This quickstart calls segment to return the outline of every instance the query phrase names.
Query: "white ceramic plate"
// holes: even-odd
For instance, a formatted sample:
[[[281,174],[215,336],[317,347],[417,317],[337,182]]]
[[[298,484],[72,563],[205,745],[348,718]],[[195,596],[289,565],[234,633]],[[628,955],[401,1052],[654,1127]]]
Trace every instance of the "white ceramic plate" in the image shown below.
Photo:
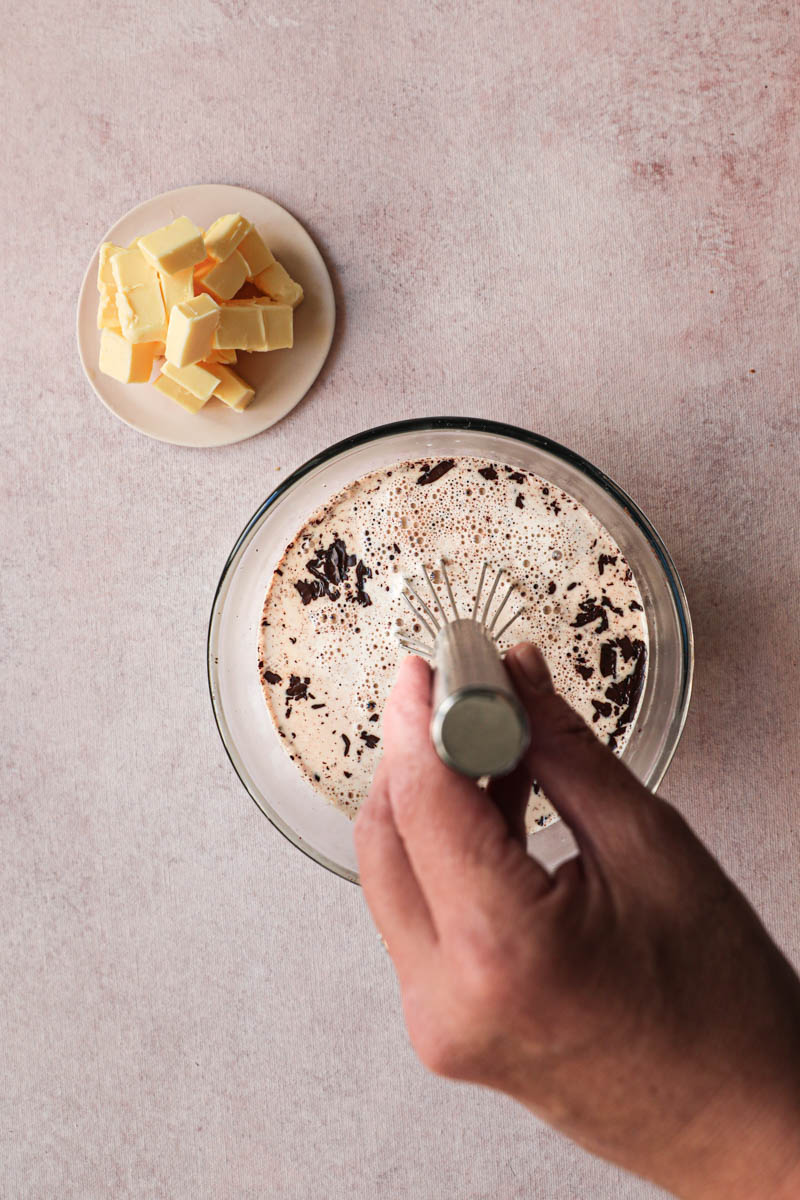
[[[81,361],[92,388],[109,410],[126,424],[154,438],[183,446],[206,447],[230,444],[258,434],[284,417],[306,394],[322,368],[331,344],[335,321],[335,303],[331,281],[319,250],[300,223],[279,205],[254,191],[230,185],[200,184],[164,193],[134,208],[106,232],[102,240],[124,245],[184,214],[205,230],[220,215],[240,211],[260,232],[279,261],[304,288],[304,301],[295,312],[293,349],[257,354],[240,353],[235,368],[257,393],[247,410],[238,414],[213,398],[194,416],[147,384],[122,384],[98,371],[100,332],[96,327],[97,297],[96,281],[98,254],[94,254],[84,278],[78,303],[77,332]]]

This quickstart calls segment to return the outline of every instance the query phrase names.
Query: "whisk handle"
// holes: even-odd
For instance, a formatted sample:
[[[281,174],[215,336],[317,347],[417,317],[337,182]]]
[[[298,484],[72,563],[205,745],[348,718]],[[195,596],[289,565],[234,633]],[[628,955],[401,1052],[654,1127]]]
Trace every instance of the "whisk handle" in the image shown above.
[[[434,646],[435,674],[431,736],[438,754],[445,764],[462,774],[473,778],[507,774],[516,766],[527,748],[529,737],[527,718],[493,642],[483,625],[471,619],[460,619],[444,625],[438,632]]]

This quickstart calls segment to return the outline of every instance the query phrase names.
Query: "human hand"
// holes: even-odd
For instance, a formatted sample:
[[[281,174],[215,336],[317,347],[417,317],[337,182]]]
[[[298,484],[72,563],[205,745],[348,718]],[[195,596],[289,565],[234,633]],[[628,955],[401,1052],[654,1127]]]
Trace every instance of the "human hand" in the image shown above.
[[[384,755],[354,829],[363,890],[398,973],[409,1036],[421,1060],[436,1073],[501,1089],[590,1150],[687,1197],[759,1200],[800,1196],[800,982],[746,901],[674,808],[649,793],[554,691],[544,660],[536,648],[520,644],[505,659],[530,721],[533,738],[525,761],[510,777],[491,781],[488,794],[442,765],[430,741],[431,674],[418,658],[405,659],[384,715]],[[550,875],[526,853],[524,813],[533,777],[569,824],[581,853]]]

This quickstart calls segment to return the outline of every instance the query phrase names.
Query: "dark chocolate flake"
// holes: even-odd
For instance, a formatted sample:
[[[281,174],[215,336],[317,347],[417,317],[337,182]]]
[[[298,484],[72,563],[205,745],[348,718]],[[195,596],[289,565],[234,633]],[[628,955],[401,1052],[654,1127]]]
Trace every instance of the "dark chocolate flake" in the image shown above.
[[[515,500],[515,504],[517,508],[522,509],[524,508],[524,498],[522,494],[523,493],[519,493]]]
[[[617,668],[617,652],[613,642],[607,642],[602,644],[600,652],[600,672],[605,677],[615,676]]]
[[[425,467],[416,482],[420,486],[428,485],[437,481],[455,466],[455,459],[447,459],[441,461],[432,467]]]
[[[593,597],[579,603],[580,612],[572,623],[572,627],[579,628],[586,626],[596,621],[600,622],[596,630],[597,633],[602,633],[609,628],[608,618],[604,608],[597,604]]]
[[[282,681],[282,677],[275,672],[269,669],[265,669],[263,673],[263,677],[269,684],[280,684]]]
[[[606,565],[616,565],[618,556],[614,555],[614,556],[603,553],[598,557],[598,570],[600,575],[604,575],[604,569]]]
[[[344,733],[340,735],[343,741],[344,745],[344,756],[348,756],[349,754],[351,743],[350,738]]]
[[[380,739],[377,735],[368,733],[365,731],[361,731],[360,737],[370,749],[375,748],[377,745]]]
[[[593,723],[596,723],[601,717],[607,717],[611,715],[612,709],[612,704],[605,702],[592,699],[591,703],[595,711],[593,718]]]
[[[525,475],[518,471],[513,471],[509,473],[509,480],[518,483],[525,483]]]
[[[290,677],[290,685],[286,690],[286,697],[293,700],[302,700],[308,698],[308,685],[309,681],[307,678],[303,679],[293,673]]]
[[[494,481],[498,479],[497,469],[493,466],[483,468],[479,468],[478,473],[485,479],[489,481]]]

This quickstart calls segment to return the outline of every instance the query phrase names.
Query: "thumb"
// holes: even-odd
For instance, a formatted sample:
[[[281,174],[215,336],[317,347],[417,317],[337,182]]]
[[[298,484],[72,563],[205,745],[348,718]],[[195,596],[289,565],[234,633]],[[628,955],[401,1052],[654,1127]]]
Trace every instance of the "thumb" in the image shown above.
[[[540,784],[551,803],[570,826],[581,849],[600,859],[615,858],[628,848],[632,831],[637,828],[644,808],[652,804],[652,796],[606,745],[602,744],[584,721],[554,689],[547,665],[541,652],[532,644],[520,643],[507,652],[505,661],[518,695],[528,715],[531,735],[526,761],[531,777]]]

